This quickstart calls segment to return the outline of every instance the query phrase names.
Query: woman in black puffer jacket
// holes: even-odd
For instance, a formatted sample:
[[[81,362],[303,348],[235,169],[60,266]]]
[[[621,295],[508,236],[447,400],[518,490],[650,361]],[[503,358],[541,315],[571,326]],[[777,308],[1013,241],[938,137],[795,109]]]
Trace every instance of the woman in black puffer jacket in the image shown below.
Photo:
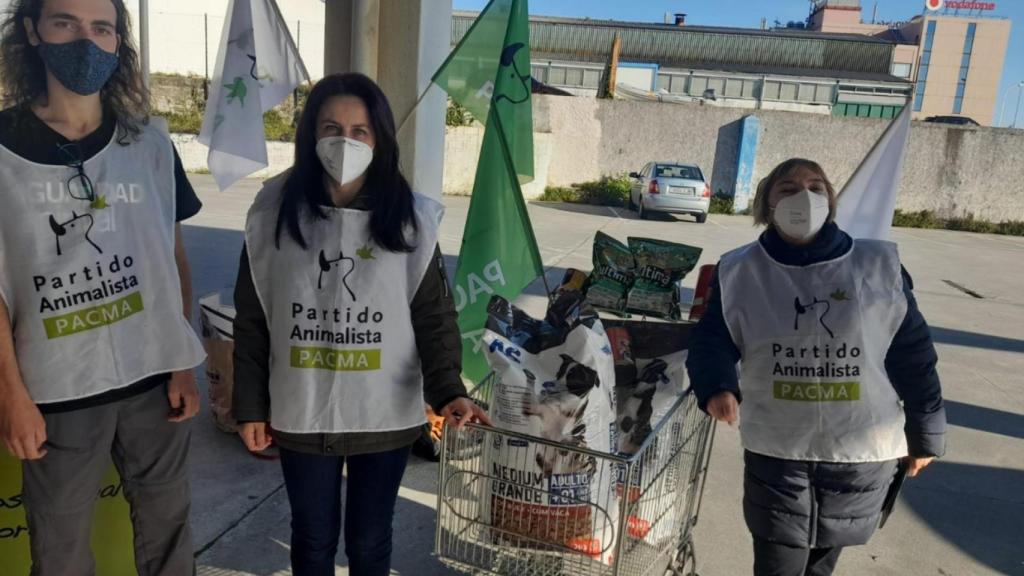
[[[836,193],[821,168],[815,162],[794,158],[778,166],[760,183],[753,207],[755,222],[768,227],[757,241],[724,255],[715,272],[708,308],[694,334],[687,367],[701,407],[721,422],[739,422],[745,451],[744,516],[754,539],[755,576],[824,576],[832,573],[843,547],[867,543],[879,522],[882,504],[901,459],[911,477],[944,452],[945,414],[930,331],[915,303],[910,278],[902,267],[894,243],[853,239],[835,225]]]

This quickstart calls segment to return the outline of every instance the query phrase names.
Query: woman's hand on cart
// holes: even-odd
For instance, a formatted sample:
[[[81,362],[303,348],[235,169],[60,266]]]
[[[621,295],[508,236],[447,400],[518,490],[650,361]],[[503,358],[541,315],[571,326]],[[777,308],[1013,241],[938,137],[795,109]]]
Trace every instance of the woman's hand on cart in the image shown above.
[[[739,419],[739,408],[736,396],[731,392],[725,391],[717,394],[710,399],[707,404],[707,412],[718,421],[732,425]]]
[[[446,422],[450,422],[457,428],[462,428],[466,423],[470,422],[482,424],[488,426],[493,426],[486,412],[478,405],[467,397],[458,397],[450,402],[442,409],[441,414],[445,419]]]

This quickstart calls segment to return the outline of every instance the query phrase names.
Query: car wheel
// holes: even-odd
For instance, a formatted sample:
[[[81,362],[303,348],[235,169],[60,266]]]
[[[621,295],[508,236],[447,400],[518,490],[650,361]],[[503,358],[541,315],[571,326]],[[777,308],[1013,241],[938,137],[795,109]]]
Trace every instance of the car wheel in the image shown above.
[[[638,207],[638,215],[640,219],[644,220],[648,219],[648,213],[644,206],[643,198],[641,197]]]
[[[707,213],[704,213],[696,215],[696,222],[699,223],[705,223],[707,219]]]
[[[628,209],[633,211],[637,210],[637,206],[633,198],[632,192],[630,192],[628,202]]]

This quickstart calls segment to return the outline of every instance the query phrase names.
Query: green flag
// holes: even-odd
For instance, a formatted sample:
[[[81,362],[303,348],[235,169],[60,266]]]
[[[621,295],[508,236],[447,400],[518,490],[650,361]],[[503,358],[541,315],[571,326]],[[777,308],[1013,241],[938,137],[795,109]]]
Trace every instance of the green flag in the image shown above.
[[[494,294],[513,299],[544,271],[520,186],[533,178],[532,114],[528,12],[526,0],[492,0],[432,80],[486,125],[454,286],[459,325],[463,340],[463,373],[477,383],[489,372],[482,347],[487,304]]]

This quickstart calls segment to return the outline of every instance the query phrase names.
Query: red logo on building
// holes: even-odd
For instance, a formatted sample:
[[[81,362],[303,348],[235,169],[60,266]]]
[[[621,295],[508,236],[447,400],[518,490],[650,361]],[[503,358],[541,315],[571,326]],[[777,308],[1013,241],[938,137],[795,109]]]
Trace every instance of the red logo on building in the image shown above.
[[[942,0],[926,0],[926,9],[935,11],[939,10],[943,7],[944,1]]]

